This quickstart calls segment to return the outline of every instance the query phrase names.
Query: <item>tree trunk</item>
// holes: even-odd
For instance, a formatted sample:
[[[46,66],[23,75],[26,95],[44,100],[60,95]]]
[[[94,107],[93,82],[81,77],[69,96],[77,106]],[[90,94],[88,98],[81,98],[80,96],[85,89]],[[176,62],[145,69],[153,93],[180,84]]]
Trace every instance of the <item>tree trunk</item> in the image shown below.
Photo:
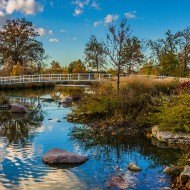
[[[120,74],[118,72],[117,77],[117,92],[119,95],[120,87]]]

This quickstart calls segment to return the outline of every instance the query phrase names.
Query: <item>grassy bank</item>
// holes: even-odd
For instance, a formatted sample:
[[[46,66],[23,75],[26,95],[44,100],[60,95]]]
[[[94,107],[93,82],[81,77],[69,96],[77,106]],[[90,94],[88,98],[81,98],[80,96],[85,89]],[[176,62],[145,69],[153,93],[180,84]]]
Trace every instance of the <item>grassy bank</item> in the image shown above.
[[[128,122],[136,124],[140,126],[146,126],[151,124],[150,119],[150,113],[154,112],[155,108],[160,104],[159,99],[162,96],[170,96],[174,94],[179,85],[179,81],[162,81],[158,80],[140,79],[130,78],[122,81],[121,85],[121,89],[119,93],[117,93],[116,85],[114,81],[108,82],[93,86],[91,94],[87,94],[79,103],[73,111],[77,114],[82,115],[82,113],[86,113],[82,120],[86,122],[97,122],[104,125],[114,125],[114,126],[122,124],[124,122]]]

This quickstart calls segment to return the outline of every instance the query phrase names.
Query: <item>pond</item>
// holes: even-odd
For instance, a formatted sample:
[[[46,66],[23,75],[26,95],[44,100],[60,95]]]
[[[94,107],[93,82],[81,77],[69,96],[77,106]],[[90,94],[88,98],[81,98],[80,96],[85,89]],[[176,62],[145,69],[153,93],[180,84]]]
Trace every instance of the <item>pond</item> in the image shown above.
[[[38,112],[32,115],[27,116],[15,115],[6,115],[1,112],[0,115],[0,189],[29,190],[38,190],[42,189],[57,190],[84,190],[107,189],[107,183],[112,176],[122,172],[126,174],[133,185],[129,189],[147,190],[150,189],[154,190],[169,186],[171,182],[171,178],[163,173],[163,168],[167,165],[174,163],[178,160],[180,152],[174,149],[160,148],[155,145],[149,140],[141,136],[131,136],[124,134],[114,135],[114,138],[109,136],[104,136],[100,134],[89,135],[85,132],[81,134],[86,136],[77,135],[80,130],[86,130],[82,126],[67,122],[66,118],[67,114],[71,112],[71,108],[65,106],[59,105],[57,101],[51,102],[46,102],[41,99],[46,98],[52,98],[56,100],[61,96],[78,93],[81,95],[86,88],[81,87],[80,89],[60,87],[55,89],[28,91],[30,90],[14,91],[4,92],[10,98],[12,102],[25,99],[32,102],[37,103],[41,106]],[[85,164],[75,167],[71,167],[63,166],[58,168],[45,165],[41,160],[42,156],[52,148],[59,148],[80,154],[89,156],[89,160]],[[130,162],[134,162],[143,169],[141,172],[135,173],[128,171],[127,167]]]

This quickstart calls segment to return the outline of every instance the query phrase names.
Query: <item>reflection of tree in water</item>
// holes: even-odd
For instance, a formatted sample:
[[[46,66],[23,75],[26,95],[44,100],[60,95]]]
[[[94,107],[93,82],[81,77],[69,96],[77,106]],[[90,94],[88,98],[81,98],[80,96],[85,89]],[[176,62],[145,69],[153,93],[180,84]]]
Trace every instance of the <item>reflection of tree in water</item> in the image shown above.
[[[153,166],[154,165],[162,164],[160,165],[175,163],[179,156],[180,152],[176,150],[167,148],[159,148],[151,144],[151,141],[141,135],[133,135],[125,132],[125,130],[117,130],[119,129],[108,130],[95,128],[93,127],[84,126],[80,127],[74,127],[70,134],[71,139],[73,140],[86,150],[89,150],[98,154],[98,159],[106,158],[110,160],[113,158],[113,153],[117,157],[117,161],[124,155],[128,154],[129,155],[135,152],[140,154],[153,162]]]
[[[15,114],[7,112],[5,114],[5,112],[0,114],[0,136],[5,137],[6,137],[10,145],[12,143],[16,144],[19,144],[23,146],[26,144],[27,140],[31,134],[36,128],[41,126],[43,119],[43,114],[41,111],[41,109],[39,109],[27,114]]]
[[[48,97],[50,94],[50,96],[53,100],[57,100],[61,98],[66,96],[77,97],[80,99],[83,95],[84,92],[86,88],[78,87],[74,87],[76,86],[70,87],[58,86],[54,88],[44,89],[36,89],[30,90],[30,89],[26,91],[16,91],[6,92],[4,93],[8,96],[12,96],[33,98],[40,97]]]
[[[56,87],[54,92],[51,95],[52,99],[58,99],[66,96],[70,96],[74,98],[76,98],[76,97],[80,99],[81,99],[84,93],[85,89],[86,88],[76,87],[61,87],[63,86],[59,87],[60,86]]]

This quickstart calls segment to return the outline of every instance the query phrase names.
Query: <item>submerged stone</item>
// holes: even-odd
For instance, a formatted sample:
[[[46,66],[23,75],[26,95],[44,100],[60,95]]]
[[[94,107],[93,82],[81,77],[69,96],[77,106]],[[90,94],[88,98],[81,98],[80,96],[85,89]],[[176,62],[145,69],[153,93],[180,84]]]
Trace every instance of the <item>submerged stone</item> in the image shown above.
[[[80,155],[63,150],[55,148],[49,151],[42,157],[42,161],[47,164],[78,164],[85,163],[89,158],[85,156],[81,155]]]
[[[25,106],[18,104],[14,105],[11,105],[11,107],[10,112],[13,113],[28,113],[29,111]]]
[[[120,176],[115,176],[113,177],[112,177],[108,183],[108,185],[106,186],[111,187],[115,187],[123,190],[129,188],[130,186],[129,182],[125,179]]]
[[[128,165],[128,169],[134,171],[141,171],[142,169],[134,163],[131,163]]]

